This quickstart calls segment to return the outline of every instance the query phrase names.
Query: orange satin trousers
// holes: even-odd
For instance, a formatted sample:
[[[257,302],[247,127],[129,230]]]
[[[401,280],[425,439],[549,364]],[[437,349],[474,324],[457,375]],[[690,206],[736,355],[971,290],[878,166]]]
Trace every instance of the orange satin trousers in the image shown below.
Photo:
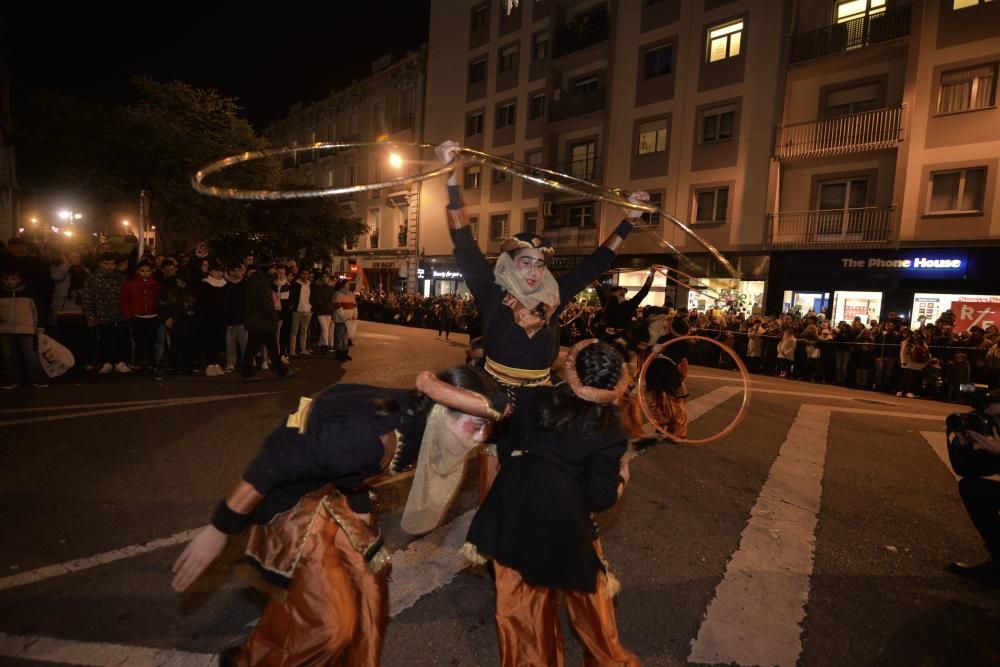
[[[523,580],[518,572],[494,561],[497,601],[495,614],[500,648],[501,664],[505,667],[562,667],[564,663],[563,639],[558,614],[558,590],[549,588],[531,586]],[[571,625],[583,647],[585,667],[640,666],[639,659],[620,644],[616,623],[613,600],[606,595],[605,575],[598,573],[596,593],[590,594],[568,590],[562,591]]]
[[[364,559],[351,545],[345,533],[329,515],[320,512],[315,519],[323,524],[316,530],[315,539],[310,539],[296,569],[292,584],[284,601],[270,600],[258,624],[234,661],[236,665],[277,667],[310,666],[366,667],[378,665],[388,614],[387,580],[389,567],[372,574]]]

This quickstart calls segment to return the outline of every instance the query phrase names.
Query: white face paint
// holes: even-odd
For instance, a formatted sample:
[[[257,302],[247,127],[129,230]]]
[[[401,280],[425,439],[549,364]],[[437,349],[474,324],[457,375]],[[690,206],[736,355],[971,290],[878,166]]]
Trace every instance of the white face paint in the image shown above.
[[[471,448],[485,442],[489,436],[491,422],[484,418],[468,414],[449,411],[445,421],[448,431],[466,448]]]
[[[535,249],[529,249],[525,248],[517,251],[514,255],[514,266],[516,271],[531,292],[540,286],[546,265],[542,251]]]

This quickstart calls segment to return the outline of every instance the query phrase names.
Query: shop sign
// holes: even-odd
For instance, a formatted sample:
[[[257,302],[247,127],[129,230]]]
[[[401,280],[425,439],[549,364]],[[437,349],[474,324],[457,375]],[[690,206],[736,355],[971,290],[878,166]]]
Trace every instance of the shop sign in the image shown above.
[[[425,277],[425,270],[422,268],[418,268],[417,271],[417,278],[420,279],[424,279]]]
[[[462,273],[456,271],[432,269],[432,277],[436,279],[464,280]]]
[[[829,253],[819,254],[792,254],[785,258],[785,279],[827,278],[831,276],[871,278],[879,277],[890,278],[964,279],[968,269],[968,253],[961,250],[939,249],[914,249],[914,250]]]
[[[951,310],[957,319],[953,331],[958,332],[965,331],[975,326],[985,329],[990,326],[1000,324],[1000,299],[993,301],[952,301]]]

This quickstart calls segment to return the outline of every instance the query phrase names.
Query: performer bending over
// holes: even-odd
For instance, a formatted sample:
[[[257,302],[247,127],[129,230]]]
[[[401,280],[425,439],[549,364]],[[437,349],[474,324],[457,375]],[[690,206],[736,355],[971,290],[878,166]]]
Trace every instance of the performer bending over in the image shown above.
[[[583,645],[586,665],[639,665],[638,659],[619,643],[612,598],[618,587],[605,562],[591,513],[609,509],[622,494],[630,472],[622,459],[627,443],[616,404],[627,388],[628,378],[621,355],[610,344],[590,339],[573,346],[566,363],[566,384],[540,388],[511,415],[507,433],[518,447],[506,461],[471,524],[463,552],[475,562],[494,561],[496,592],[496,618],[502,666],[540,666],[563,665],[563,647],[557,608],[559,591],[563,594],[571,623]]]
[[[262,449],[243,476],[217,508],[210,524],[201,529],[175,562],[173,588],[184,592],[222,552],[229,536],[251,527],[243,570],[255,584],[272,594],[259,624],[242,647],[226,653],[225,659],[239,665],[377,665],[388,615],[386,555],[380,530],[372,510],[369,487],[374,477],[386,471],[396,451],[397,439],[430,440],[450,451],[467,451],[485,440],[491,422],[501,417],[507,399],[483,372],[466,367],[454,367],[435,376],[427,371],[418,377],[417,392],[360,385],[333,385],[313,399],[302,399],[299,410],[268,437]]]
[[[559,314],[578,293],[609,268],[616,254],[634,226],[632,221],[642,216],[642,211],[628,209],[626,217],[600,247],[567,274],[556,279],[548,268],[554,252],[549,241],[530,233],[519,233],[504,242],[495,267],[490,266],[473,237],[466,219],[457,177],[458,144],[449,140],[437,147],[437,153],[443,163],[456,166],[448,180],[448,217],[456,261],[476,302],[482,317],[486,371],[507,391],[516,409],[528,391],[548,383],[551,366],[558,357],[560,348]],[[486,466],[481,463],[480,469],[487,472],[481,483],[481,494],[488,487],[496,470],[496,458],[488,457]],[[506,436],[501,434],[499,443],[500,457],[505,458],[514,447]],[[648,202],[649,196],[644,192],[636,192],[628,199],[635,203]]]

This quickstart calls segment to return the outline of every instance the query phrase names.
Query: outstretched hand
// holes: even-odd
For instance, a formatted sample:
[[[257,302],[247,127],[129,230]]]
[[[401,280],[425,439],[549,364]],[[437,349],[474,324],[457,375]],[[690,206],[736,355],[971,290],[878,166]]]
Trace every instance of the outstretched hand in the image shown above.
[[[650,201],[650,197],[648,193],[644,191],[636,191],[628,197],[628,202],[635,204],[646,204]],[[645,211],[634,209],[624,209],[627,218],[634,219],[641,218]]]
[[[435,148],[435,152],[443,165],[448,166],[460,158],[461,145],[454,141],[449,140],[442,143]]]
[[[174,590],[180,592],[186,591],[218,557],[226,546],[228,536],[210,524],[201,528],[174,563],[172,569],[175,576],[172,582]]]

